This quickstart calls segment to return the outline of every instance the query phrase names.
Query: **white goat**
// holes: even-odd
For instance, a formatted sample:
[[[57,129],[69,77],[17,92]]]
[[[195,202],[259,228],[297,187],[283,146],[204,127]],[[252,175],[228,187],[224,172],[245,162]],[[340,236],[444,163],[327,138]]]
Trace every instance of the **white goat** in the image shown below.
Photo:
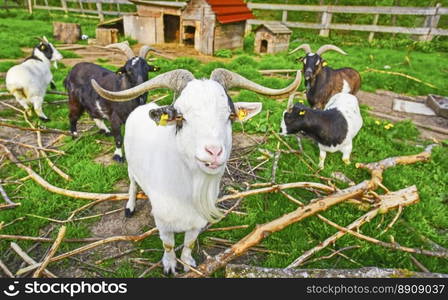
[[[158,76],[134,88],[120,92],[112,92],[102,89],[94,80],[92,83],[96,91],[103,97],[112,101],[126,101],[152,89],[163,87],[173,89],[178,96],[173,105],[161,107],[151,103],[136,108],[127,118],[124,144],[128,165],[128,172],[130,180],[129,200],[126,206],[128,215],[134,212],[137,183],[148,196],[152,206],[152,212],[165,250],[163,258],[164,271],[175,273],[176,257],[174,250],[174,233],[186,232],[181,256],[181,260],[192,267],[196,265],[191,252],[198,235],[207,223],[218,220],[222,214],[216,206],[220,183],[226,164],[231,152],[232,140],[232,120],[246,121],[261,111],[262,103],[246,102],[233,103],[227,94],[227,90],[233,87],[240,87],[267,95],[279,95],[294,92],[300,82],[299,77],[288,87],[278,90],[263,87],[235,73],[222,69],[215,69],[209,80],[196,80],[190,72],[185,70],[175,70]]]
[[[6,87],[8,90],[16,99],[25,110],[28,116],[30,116],[32,112],[30,106],[28,105],[33,104],[35,112],[42,120],[47,121],[49,120],[43,112],[42,109],[42,105],[47,88],[53,77],[50,69],[51,67],[51,62],[53,62],[56,69],[57,67],[57,62],[63,58],[59,51],[55,49],[53,45],[49,43],[46,37],[42,38],[39,38],[40,42],[33,50],[32,55],[24,60],[25,61],[18,65],[11,67],[6,74]]]

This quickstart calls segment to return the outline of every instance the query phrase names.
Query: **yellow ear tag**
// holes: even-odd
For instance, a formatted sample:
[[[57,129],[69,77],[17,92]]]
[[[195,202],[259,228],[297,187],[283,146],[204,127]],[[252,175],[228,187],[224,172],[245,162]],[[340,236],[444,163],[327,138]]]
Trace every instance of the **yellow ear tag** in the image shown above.
[[[299,115],[305,115],[305,112],[307,111],[303,110],[299,112]]]
[[[242,109],[239,109],[238,112],[238,120],[242,121],[248,114],[246,110]]]
[[[298,102],[302,104],[304,103],[304,100],[300,99]]]
[[[167,125],[167,122],[169,118],[169,115],[165,113],[161,115],[160,120],[158,125],[165,126]]]
[[[328,62],[324,61],[322,65],[324,66],[324,67],[328,65]]]

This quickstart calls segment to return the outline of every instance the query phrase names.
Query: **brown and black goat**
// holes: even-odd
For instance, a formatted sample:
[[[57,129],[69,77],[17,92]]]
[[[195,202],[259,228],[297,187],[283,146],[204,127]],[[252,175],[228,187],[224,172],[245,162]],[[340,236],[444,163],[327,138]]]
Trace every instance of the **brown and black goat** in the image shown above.
[[[342,54],[347,55],[344,51],[338,47],[333,45],[324,45],[318,49],[315,54],[311,51],[311,47],[307,44],[303,44],[288,53],[290,54],[302,49],[306,52],[305,56],[299,59],[303,64],[303,73],[305,78],[306,96],[309,103],[313,108],[322,109],[325,107],[331,97],[338,93],[347,93],[355,95],[359,89],[361,84],[361,78],[359,73],[355,70],[351,68],[331,69],[333,68],[327,66],[327,62],[322,58],[322,54],[328,51],[332,50]]]
[[[70,129],[73,137],[77,137],[77,122],[85,110],[91,116],[102,133],[114,136],[116,147],[114,154],[113,159],[119,162],[123,162],[122,148],[123,138],[121,132],[121,125],[125,123],[128,116],[138,106],[146,103],[147,93],[144,94],[130,101],[119,103],[110,101],[101,97],[93,88],[90,81],[94,79],[104,87],[113,91],[120,91],[134,87],[148,80],[149,79],[148,72],[153,72],[159,69],[148,64],[146,60],[146,56],[150,50],[155,50],[146,45],[141,48],[137,57],[127,43],[120,43],[107,46],[109,48],[115,48],[120,50],[128,57],[125,65],[114,72],[92,63],[88,63],[84,62],[76,64],[65,79],[64,83],[69,95],[69,109]],[[111,124],[111,131],[105,126],[104,120],[109,120]]]

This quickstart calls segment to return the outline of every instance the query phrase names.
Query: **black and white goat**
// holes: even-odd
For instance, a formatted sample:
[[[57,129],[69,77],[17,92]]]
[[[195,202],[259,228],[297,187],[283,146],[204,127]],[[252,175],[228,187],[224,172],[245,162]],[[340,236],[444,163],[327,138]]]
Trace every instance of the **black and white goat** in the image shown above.
[[[344,51],[338,47],[333,45],[324,45],[318,49],[315,54],[312,52],[310,46],[307,44],[303,44],[290,52],[291,54],[301,49],[305,50],[306,55],[299,60],[303,62],[303,73],[305,78],[306,92],[307,100],[313,108],[323,109],[331,97],[338,93],[349,93],[355,95],[359,89],[361,84],[361,78],[359,73],[355,70],[351,68],[332,69],[331,67],[326,66],[327,62],[322,58],[322,54],[328,51],[332,50],[342,54],[347,55]]]
[[[363,123],[357,98],[353,95],[345,93],[339,93],[331,97],[323,110],[310,108],[300,103],[293,104],[293,95],[290,96],[287,109],[284,113],[281,125],[281,130],[282,134],[301,134],[309,137],[317,142],[320,150],[319,161],[319,168],[323,169],[327,152],[334,152],[339,151],[343,154],[342,159],[346,164],[350,164],[350,157],[352,150],[352,141],[362,127]]]
[[[53,62],[55,68],[57,68],[57,62],[63,58],[57,49],[45,37],[39,38],[40,42],[33,50],[31,55],[23,62],[10,68],[6,75],[6,88],[16,99],[23,108],[28,116],[31,116],[32,111],[29,105],[33,105],[35,111],[39,118],[45,121],[49,120],[42,110],[42,105],[48,85],[52,82],[51,63]]]
[[[113,159],[120,162],[123,162],[122,147],[123,138],[121,134],[121,125],[124,124],[130,113],[138,106],[146,103],[147,93],[141,95],[126,103],[120,103],[112,102],[98,95],[91,85],[91,80],[94,79],[107,89],[115,91],[119,91],[131,88],[140,84],[148,80],[148,72],[156,71],[159,69],[148,64],[145,58],[149,51],[154,50],[148,46],[141,47],[138,57],[134,53],[127,42],[123,43],[112,44],[106,47],[119,49],[125,54],[128,60],[116,73],[92,63],[80,63],[76,64],[65,79],[64,84],[69,94],[69,109],[70,129],[73,136],[77,137],[77,122],[85,110],[91,116],[102,133],[108,135],[112,134],[115,140],[116,148]],[[111,132],[105,124],[103,120],[109,120],[111,124]]]

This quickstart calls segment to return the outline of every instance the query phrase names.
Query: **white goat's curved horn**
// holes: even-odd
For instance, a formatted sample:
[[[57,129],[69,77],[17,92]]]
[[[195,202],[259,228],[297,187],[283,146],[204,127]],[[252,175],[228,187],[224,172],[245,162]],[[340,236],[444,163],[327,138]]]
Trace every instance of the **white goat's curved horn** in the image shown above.
[[[158,52],[159,51],[149,46],[145,45],[141,47],[139,51],[139,55],[138,56],[144,59],[145,59],[149,52],[150,51]]]
[[[47,38],[45,37],[47,36],[43,36],[43,40],[48,44],[49,42]]]
[[[126,55],[127,59],[131,59],[131,58],[135,57],[135,55],[128,42],[126,41],[124,42],[111,44],[106,46],[106,48],[112,48],[120,50]]]
[[[91,81],[93,87],[100,96],[111,101],[116,102],[125,102],[133,99],[137,97],[150,90],[160,88],[166,88],[170,89],[174,91],[178,94],[184,89],[188,82],[194,79],[194,75],[190,71],[181,69],[177,69],[172,71],[161,74],[139,85],[129,89],[121,91],[116,92],[103,89],[93,78]]]
[[[210,79],[216,81],[221,84],[224,88],[226,90],[236,87],[244,88],[261,94],[272,96],[276,96],[286,94],[295,91],[301,83],[301,71],[298,71],[295,79],[293,83],[286,87],[282,89],[274,89],[262,86],[238,74],[222,68],[219,68],[214,70],[211,74]]]
[[[293,50],[288,53],[291,54],[301,49],[304,49],[306,53],[307,54],[312,52],[311,48],[309,44],[303,44],[299,46]]]
[[[344,55],[347,55],[347,53],[338,47],[333,45],[327,44],[322,46],[317,50],[316,54],[321,55],[326,52],[332,50]]]

